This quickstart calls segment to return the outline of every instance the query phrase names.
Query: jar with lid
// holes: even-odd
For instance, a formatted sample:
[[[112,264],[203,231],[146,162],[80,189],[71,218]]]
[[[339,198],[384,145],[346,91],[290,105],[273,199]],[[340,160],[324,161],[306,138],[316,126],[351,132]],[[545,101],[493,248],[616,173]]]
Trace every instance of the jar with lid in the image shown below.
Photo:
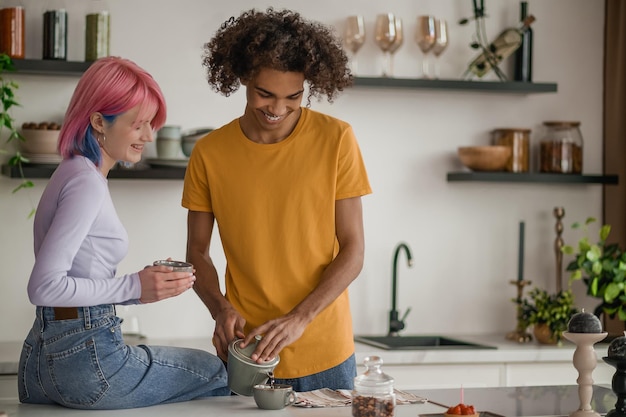
[[[540,142],[540,171],[546,173],[562,173],[581,174],[583,162],[583,139],[579,127],[581,122],[575,121],[547,121],[543,123],[547,132]]]
[[[531,131],[530,129],[518,128],[499,128],[493,130],[492,133],[493,141],[494,145],[507,146],[511,148],[511,156],[505,168],[506,171],[519,173],[529,171],[529,162],[530,144],[529,135]]]
[[[354,388],[352,392],[352,417],[390,417],[394,416],[395,406],[394,379],[380,370],[383,363],[381,358],[377,356],[369,356],[364,359],[365,372],[354,379]]]

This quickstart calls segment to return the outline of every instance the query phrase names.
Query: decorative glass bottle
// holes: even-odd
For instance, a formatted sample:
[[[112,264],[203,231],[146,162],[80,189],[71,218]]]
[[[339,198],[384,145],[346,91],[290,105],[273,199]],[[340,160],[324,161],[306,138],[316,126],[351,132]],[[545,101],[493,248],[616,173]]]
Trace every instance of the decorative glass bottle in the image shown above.
[[[377,356],[369,356],[364,359],[364,364],[366,368],[365,372],[354,379],[354,389],[352,393],[352,417],[391,417],[394,415],[395,407],[394,379],[380,370],[383,363],[381,358]]]
[[[522,42],[524,33],[535,20],[534,16],[530,15],[524,19],[518,27],[505,29],[493,42],[483,48],[483,52],[470,63],[465,73],[463,78],[470,78],[474,75],[480,78],[489,72],[492,68],[496,67],[506,58],[518,49]]]

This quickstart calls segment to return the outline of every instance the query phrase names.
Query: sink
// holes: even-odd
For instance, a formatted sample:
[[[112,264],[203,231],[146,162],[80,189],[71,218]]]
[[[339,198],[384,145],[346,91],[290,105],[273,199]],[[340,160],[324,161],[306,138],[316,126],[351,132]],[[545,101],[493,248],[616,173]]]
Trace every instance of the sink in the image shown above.
[[[474,343],[442,336],[409,336],[355,336],[354,340],[361,343],[388,350],[426,350],[457,349],[496,349],[496,347]]]

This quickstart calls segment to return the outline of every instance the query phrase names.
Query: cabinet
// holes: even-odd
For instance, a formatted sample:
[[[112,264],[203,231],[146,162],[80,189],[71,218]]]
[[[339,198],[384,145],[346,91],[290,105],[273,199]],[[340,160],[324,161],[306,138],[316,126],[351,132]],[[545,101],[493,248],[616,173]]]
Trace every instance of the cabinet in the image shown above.
[[[399,389],[407,390],[458,388],[461,380],[465,388],[530,386],[574,385],[579,374],[570,362],[554,362],[543,362],[499,363],[429,364],[384,365],[383,370],[395,379],[394,386]],[[599,360],[593,372],[594,383],[600,385],[610,385],[616,369]],[[357,366],[357,375],[365,371],[364,367]]]

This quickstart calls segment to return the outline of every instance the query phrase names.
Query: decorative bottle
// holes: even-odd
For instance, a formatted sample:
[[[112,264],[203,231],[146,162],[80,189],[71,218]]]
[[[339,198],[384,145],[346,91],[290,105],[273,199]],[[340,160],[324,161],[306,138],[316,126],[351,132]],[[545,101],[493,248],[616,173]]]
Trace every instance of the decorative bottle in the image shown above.
[[[518,49],[522,42],[522,38],[524,33],[535,20],[534,16],[531,15],[526,17],[517,28],[510,28],[506,29],[491,43],[486,48],[487,50],[483,52],[470,63],[465,75],[471,78],[472,74],[481,77],[488,73],[493,67],[498,65],[505,59]]]
[[[523,33],[520,47],[515,52],[514,79],[515,81],[532,82],[532,60],[533,38],[533,31],[531,27],[528,27]],[[524,21],[527,16],[527,2],[524,1],[520,3],[521,20]]]

